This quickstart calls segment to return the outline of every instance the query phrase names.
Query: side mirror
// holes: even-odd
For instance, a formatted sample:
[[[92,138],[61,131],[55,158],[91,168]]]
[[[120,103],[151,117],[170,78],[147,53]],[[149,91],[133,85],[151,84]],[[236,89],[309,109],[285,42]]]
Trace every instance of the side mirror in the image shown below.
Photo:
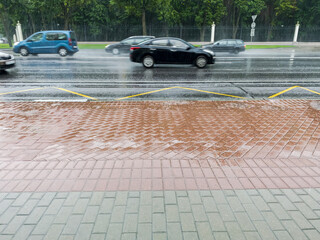
[[[220,45],[219,41],[218,43],[213,44],[215,45]]]
[[[185,48],[187,49],[185,50],[190,50],[192,48],[189,46]]]

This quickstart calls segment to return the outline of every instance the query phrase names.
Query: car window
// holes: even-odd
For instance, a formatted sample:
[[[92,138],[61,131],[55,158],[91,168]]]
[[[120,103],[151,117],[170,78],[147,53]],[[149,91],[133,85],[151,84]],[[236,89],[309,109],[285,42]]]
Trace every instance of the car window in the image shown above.
[[[236,40],[236,43],[242,45],[240,44],[244,44],[242,40]]]
[[[230,40],[226,41],[229,42],[226,44],[231,45],[235,45],[236,43],[236,41],[234,40]]]
[[[36,34],[29,39],[33,41],[35,42],[36,41],[40,41],[43,37],[43,33],[40,33]]]
[[[134,43],[135,41],[135,39],[126,39],[120,42],[124,44],[129,44],[130,45]]]
[[[219,41],[219,45],[227,45],[227,41],[223,40],[221,41]]]
[[[67,35],[63,33],[47,33],[46,36],[46,40],[50,41],[57,40],[67,40]]]
[[[174,47],[181,48],[185,48],[185,49],[189,47],[188,45],[181,41],[177,40],[170,40],[171,45]]]
[[[150,39],[151,38],[139,38],[135,40],[135,44],[138,44],[142,42]]]
[[[156,40],[152,41],[150,45],[161,46],[168,46],[168,40],[166,39],[162,39],[160,40]]]
[[[76,34],[74,32],[70,32],[70,36],[72,41],[76,41]]]

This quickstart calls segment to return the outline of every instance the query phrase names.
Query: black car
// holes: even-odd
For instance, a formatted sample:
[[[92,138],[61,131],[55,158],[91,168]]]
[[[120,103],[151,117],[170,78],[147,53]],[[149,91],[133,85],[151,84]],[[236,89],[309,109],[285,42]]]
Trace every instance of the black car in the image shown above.
[[[0,53],[0,72],[6,69],[8,69],[14,67],[16,62],[13,55],[8,54],[1,52]]]
[[[149,40],[135,46],[131,47],[130,60],[134,62],[142,63],[144,67],[148,68],[152,68],[156,64],[169,64],[193,64],[200,68],[204,68],[208,64],[214,64],[215,60],[215,56],[214,52],[208,49],[204,49],[198,48],[187,42],[181,39],[175,38],[171,38],[168,37],[164,38],[157,38]]]
[[[132,45],[136,45],[146,40],[151,39],[156,37],[152,36],[133,36],[131,37],[130,37],[121,41],[120,43],[107,45],[105,48],[105,51],[112,54],[117,55],[123,53],[129,53]]]
[[[243,40],[237,39],[223,39],[212,44],[204,45],[203,48],[205,49],[209,49],[216,52],[228,52],[237,54],[240,52],[245,51],[245,49],[246,45],[244,44]]]

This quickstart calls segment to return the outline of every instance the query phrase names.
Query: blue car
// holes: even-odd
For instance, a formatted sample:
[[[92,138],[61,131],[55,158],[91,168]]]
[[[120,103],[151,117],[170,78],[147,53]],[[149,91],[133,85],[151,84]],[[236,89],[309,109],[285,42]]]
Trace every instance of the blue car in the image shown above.
[[[77,44],[76,36],[74,32],[70,31],[63,31],[58,30],[54,31],[45,31],[37,32],[21,42],[15,43],[13,50],[15,53],[19,53],[23,56],[27,56],[30,54],[36,55],[37,54],[50,54],[57,53],[63,57],[68,55],[72,55],[79,51]]]

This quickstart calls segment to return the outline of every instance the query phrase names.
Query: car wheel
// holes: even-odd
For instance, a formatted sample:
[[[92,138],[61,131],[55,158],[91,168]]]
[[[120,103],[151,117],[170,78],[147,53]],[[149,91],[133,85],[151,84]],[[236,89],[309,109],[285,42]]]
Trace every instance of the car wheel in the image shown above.
[[[119,53],[119,49],[115,48],[112,50],[113,55],[118,55]]]
[[[195,62],[195,65],[199,68],[204,68],[207,64],[208,61],[206,57],[204,56],[198,56]]]
[[[58,50],[58,54],[62,57],[63,57],[67,56],[68,52],[66,48],[63,47]]]
[[[152,68],[154,65],[154,60],[152,56],[148,55],[144,57],[142,61],[143,66],[146,68]]]
[[[29,52],[27,48],[23,47],[20,49],[20,54],[23,56],[28,56],[29,54]]]
[[[238,54],[239,53],[239,49],[235,49],[233,52],[234,54]]]

